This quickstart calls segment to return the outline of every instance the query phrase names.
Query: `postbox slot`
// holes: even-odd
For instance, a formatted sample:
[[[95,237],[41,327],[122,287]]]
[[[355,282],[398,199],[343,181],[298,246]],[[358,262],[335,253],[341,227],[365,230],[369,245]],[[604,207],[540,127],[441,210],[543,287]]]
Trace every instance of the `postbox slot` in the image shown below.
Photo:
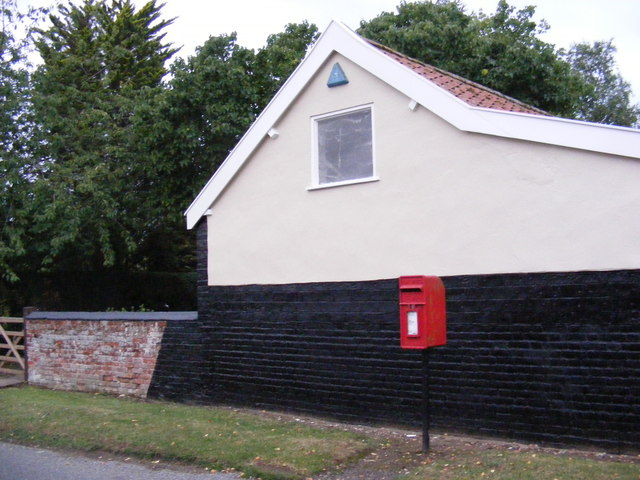
[[[424,292],[421,290],[402,290],[400,296],[400,303],[405,305],[420,304],[426,304],[426,298]]]

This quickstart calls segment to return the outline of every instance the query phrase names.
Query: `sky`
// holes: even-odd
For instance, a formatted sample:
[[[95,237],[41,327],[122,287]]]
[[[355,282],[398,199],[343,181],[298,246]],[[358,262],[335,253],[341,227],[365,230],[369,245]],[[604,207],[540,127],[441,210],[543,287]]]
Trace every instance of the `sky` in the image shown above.
[[[296,23],[306,20],[317,25],[322,32],[332,19],[341,21],[353,29],[357,28],[362,20],[369,20],[384,11],[394,12],[401,0],[157,0],[165,5],[162,12],[165,19],[175,17],[174,23],[168,28],[166,39],[176,46],[183,46],[179,56],[189,56],[211,36],[237,31],[239,45],[256,49],[263,46],[269,34],[281,32],[287,23]],[[551,29],[541,38],[559,48],[568,49],[572,43],[613,39],[618,50],[616,59],[621,75],[632,85],[635,102],[640,102],[640,0],[508,0],[510,5],[520,8],[529,5],[536,5],[535,20],[546,20]],[[493,13],[499,0],[462,0],[469,11]],[[29,4],[37,6],[51,5],[52,1],[44,0],[18,0],[20,4]],[[134,4],[142,6],[147,0],[133,0]]]

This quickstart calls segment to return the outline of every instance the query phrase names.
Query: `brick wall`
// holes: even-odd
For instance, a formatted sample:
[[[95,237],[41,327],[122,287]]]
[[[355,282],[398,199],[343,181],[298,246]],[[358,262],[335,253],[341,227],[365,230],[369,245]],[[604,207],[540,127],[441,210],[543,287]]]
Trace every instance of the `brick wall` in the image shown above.
[[[30,384],[55,389],[130,395],[145,398],[152,376],[167,320],[176,320],[176,314],[65,313],[37,312],[26,318],[26,334],[28,349],[28,378]]]
[[[640,448],[640,270],[626,271],[457,276],[443,278],[447,290],[448,345],[431,350],[432,425],[449,430],[552,443],[597,445],[612,451]],[[206,266],[200,256],[199,318],[189,324],[171,324],[172,335],[165,337],[149,396],[290,410],[353,420],[420,425],[421,399],[421,353],[399,349],[397,278],[380,281],[211,287],[206,285]],[[170,366],[188,356],[191,363],[177,370]]]

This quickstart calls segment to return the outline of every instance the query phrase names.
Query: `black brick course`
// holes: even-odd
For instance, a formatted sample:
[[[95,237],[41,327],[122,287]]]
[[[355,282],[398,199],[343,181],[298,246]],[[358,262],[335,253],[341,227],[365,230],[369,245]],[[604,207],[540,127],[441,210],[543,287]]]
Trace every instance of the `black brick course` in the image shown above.
[[[457,431],[560,444],[591,444],[613,451],[637,450],[640,445],[640,270],[624,271],[455,276],[442,278],[447,290],[448,345],[430,351],[432,426]],[[149,396],[179,400],[240,405],[313,413],[351,420],[420,425],[421,379],[421,352],[399,349],[397,279],[355,282],[207,287],[204,257],[200,259],[199,320],[169,323]],[[206,232],[200,227],[199,243],[206,246]]]

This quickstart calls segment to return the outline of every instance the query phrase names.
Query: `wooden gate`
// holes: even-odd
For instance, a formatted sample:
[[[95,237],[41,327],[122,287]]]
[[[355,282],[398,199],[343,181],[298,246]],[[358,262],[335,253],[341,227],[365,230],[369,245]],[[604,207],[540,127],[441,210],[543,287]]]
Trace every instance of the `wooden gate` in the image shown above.
[[[0,317],[0,374],[13,375],[25,379],[26,375],[25,351],[24,336],[24,318]]]

